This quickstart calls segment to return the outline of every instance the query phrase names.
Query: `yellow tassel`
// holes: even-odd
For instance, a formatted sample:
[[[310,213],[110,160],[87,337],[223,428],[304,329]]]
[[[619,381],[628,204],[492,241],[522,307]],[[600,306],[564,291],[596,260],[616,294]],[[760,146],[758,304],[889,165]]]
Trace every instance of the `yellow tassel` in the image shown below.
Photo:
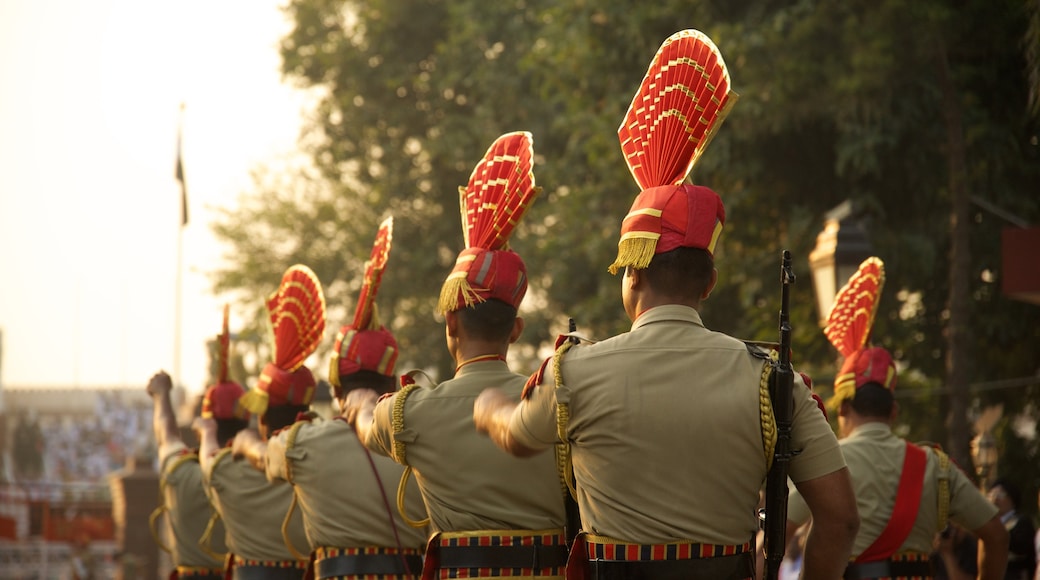
[[[619,269],[630,266],[636,269],[644,269],[648,267],[655,253],[659,235],[654,234],[646,237],[642,236],[633,236],[622,239],[618,245],[618,254],[613,264],[608,267],[608,271],[612,274],[616,274]]]
[[[855,396],[856,389],[855,384],[855,376],[851,372],[837,377],[834,387],[834,394],[827,402],[825,406],[832,412],[837,412],[842,402],[851,399]]]
[[[239,402],[240,404],[254,414],[262,414],[266,412],[269,404],[269,394],[258,389],[251,389],[240,397]]]
[[[442,287],[438,303],[438,312],[443,313],[451,312],[464,307],[469,307],[485,300],[475,292],[466,277],[466,272],[457,272],[458,276],[454,274],[447,279]],[[461,292],[465,305],[458,305],[458,297]]]

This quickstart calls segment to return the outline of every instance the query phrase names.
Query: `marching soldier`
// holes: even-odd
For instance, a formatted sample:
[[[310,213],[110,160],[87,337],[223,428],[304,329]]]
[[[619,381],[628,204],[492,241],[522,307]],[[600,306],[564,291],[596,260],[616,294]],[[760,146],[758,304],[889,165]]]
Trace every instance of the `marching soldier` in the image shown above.
[[[526,378],[511,372],[506,364],[507,348],[520,336],[524,321],[516,315],[527,288],[526,270],[520,256],[507,248],[508,237],[537,193],[532,170],[532,142],[530,133],[518,132],[499,136],[472,173],[467,188],[460,188],[466,246],[443,286],[438,307],[445,315],[447,347],[457,363],[455,377],[431,388],[408,385],[377,403],[373,392],[354,391],[348,399],[348,414],[365,444],[375,452],[391,456],[406,467],[402,486],[412,472],[424,499],[434,533],[427,548],[423,579],[536,576],[562,578],[566,558],[563,491],[552,455],[525,461],[505,455],[473,430],[472,409],[475,398],[486,385],[500,385],[511,399],[518,400]],[[410,520],[420,516],[409,512]]]
[[[292,483],[311,547],[315,579],[351,580],[373,578],[390,579],[417,579],[422,569],[422,552],[427,536],[427,529],[416,529],[406,524],[388,498],[394,498],[403,468],[389,458],[372,454],[362,445],[343,416],[327,421],[300,421],[250,451],[261,455],[252,459],[265,466],[268,479]],[[391,247],[393,222],[391,217],[380,226],[367,268],[352,324],[344,325],[337,336],[329,371],[335,399],[340,402],[355,388],[371,389],[380,395],[393,392],[397,384],[394,369],[399,350],[393,335],[379,323],[374,302]],[[417,490],[407,490],[405,503],[408,513],[421,514],[426,510]]]
[[[845,570],[845,578],[869,579],[884,578],[932,578],[929,559],[935,537],[952,521],[975,534],[983,544],[978,557],[979,579],[1003,579],[1009,540],[995,508],[939,448],[912,445],[890,431],[898,409],[893,396],[897,376],[895,364],[886,349],[867,346],[884,280],[884,265],[877,257],[868,258],[837,295],[824,332],[846,359],[837,377],[831,407],[837,409],[841,446],[853,483],[861,525],[852,549],[853,560]],[[788,534],[809,519],[808,510],[798,492],[791,492],[788,515]]]
[[[221,449],[216,440],[214,425],[206,421],[198,421],[195,426],[200,434],[203,478],[214,505],[226,526],[230,551],[228,564],[233,580],[300,580],[306,571],[310,549],[299,513],[289,513],[293,495],[292,486],[272,484],[248,462],[235,460],[276,431],[293,424],[298,414],[309,410],[316,384],[313,374],[302,363],[318,346],[323,336],[325,321],[325,305],[320,283],[308,267],[297,265],[286,270],[278,290],[266,301],[274,336],[273,361],[266,365],[255,387],[242,396],[240,403],[258,416],[259,433],[246,429],[236,436],[231,447]]]
[[[171,553],[174,568],[169,578],[216,580],[223,578],[223,556],[226,551],[224,527],[217,521],[207,535],[206,529],[215,514],[203,487],[198,450],[189,450],[180,437],[170,399],[172,381],[168,374],[160,371],[151,378],[147,390],[154,402],[154,428],[159,450],[163,504],[153,514],[151,521],[158,545]],[[227,352],[229,337],[225,307],[223,331],[219,338],[218,381],[204,392],[200,416],[212,422],[216,430],[214,436],[221,446],[232,440],[235,434],[248,426],[249,414],[238,402],[245,389],[227,378]],[[158,517],[164,512],[173,546],[165,547],[154,527]]]
[[[597,343],[574,345],[571,340],[559,340],[557,352],[532,378],[519,406],[494,388],[482,394],[474,408],[474,422],[499,446],[517,456],[537,454],[561,441],[569,444],[583,532],[573,544],[567,578],[753,578],[755,571],[753,540],[758,528],[756,509],[776,439],[768,392],[769,355],[740,341],[706,329],[697,310],[715,287],[714,251],[726,216],[719,196],[707,187],[681,184],[734,101],[724,63],[711,40],[698,31],[685,30],[667,39],[655,58],[618,133],[627,162],[641,190],[623,224],[618,256],[609,271],[624,269],[621,294],[624,307],[633,324],[630,332]],[[841,575],[857,525],[851,484],[833,433],[808,390],[795,385],[791,448],[800,452],[790,461],[788,472],[809,503],[817,523],[806,542],[803,578],[833,580]]]

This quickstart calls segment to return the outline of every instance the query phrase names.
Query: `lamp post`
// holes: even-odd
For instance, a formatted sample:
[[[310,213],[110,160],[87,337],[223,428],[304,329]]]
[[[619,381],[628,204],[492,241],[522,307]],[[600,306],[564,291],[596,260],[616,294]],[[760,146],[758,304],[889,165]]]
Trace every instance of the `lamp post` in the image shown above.
[[[825,214],[825,228],[818,234],[816,246],[809,254],[809,263],[816,295],[819,321],[820,327],[824,326],[838,291],[857,270],[862,261],[871,256],[872,249],[864,224],[859,217],[851,200],[847,200]]]
[[[998,451],[995,438],[988,429],[975,436],[971,442],[971,456],[978,478],[980,490],[985,493],[988,489],[992,477],[996,470],[998,459]]]

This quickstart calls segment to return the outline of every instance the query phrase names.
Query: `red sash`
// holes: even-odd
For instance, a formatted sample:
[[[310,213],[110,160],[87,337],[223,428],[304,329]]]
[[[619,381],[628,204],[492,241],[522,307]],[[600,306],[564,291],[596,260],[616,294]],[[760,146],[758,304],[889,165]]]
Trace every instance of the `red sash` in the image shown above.
[[[855,559],[857,563],[874,561],[887,559],[897,551],[909,535],[917,516],[924,484],[924,475],[927,462],[927,456],[924,450],[907,442],[903,466],[892,514],[885,528],[872,544]]]

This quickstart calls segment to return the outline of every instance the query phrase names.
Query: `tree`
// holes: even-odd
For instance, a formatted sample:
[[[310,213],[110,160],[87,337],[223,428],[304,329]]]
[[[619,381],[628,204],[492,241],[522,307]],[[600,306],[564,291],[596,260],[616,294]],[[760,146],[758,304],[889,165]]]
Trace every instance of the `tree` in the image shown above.
[[[1011,302],[999,295],[999,223],[969,201],[979,196],[1033,223],[1040,217],[1037,117],[1030,115],[1029,65],[1035,73],[1035,42],[1023,44],[1037,8],[1027,0],[965,0],[954,9],[942,1],[820,2],[605,2],[373,0],[295,0],[286,8],[296,25],[282,42],[283,72],[303,87],[320,88],[324,95],[301,142],[314,160],[315,173],[290,177],[285,187],[257,182],[265,201],[248,201],[221,225],[237,260],[217,276],[220,289],[241,289],[254,303],[261,287],[271,288],[290,259],[313,267],[340,308],[351,308],[359,271],[379,219],[393,213],[396,221],[394,249],[378,302],[402,344],[404,364],[422,364],[445,376],[452,371],[433,309],[439,287],[461,246],[456,190],[493,138],[509,130],[528,129],[535,136],[536,178],[544,190],[514,235],[514,247],[526,259],[532,283],[518,368],[532,362],[571,316],[585,333],[601,337],[627,329],[616,280],[605,272],[614,255],[620,221],[638,192],[622,160],[615,132],[657,46],[678,28],[699,27],[720,46],[741,99],[691,176],[721,193],[728,218],[717,254],[721,283],[702,311],[708,327],[750,339],[775,339],[779,293],[776,282],[781,248],[792,249],[801,278],[793,296],[796,363],[816,376],[823,392],[834,371],[835,354],[816,324],[807,258],[826,211],[848,198],[866,211],[875,253],[885,261],[888,281],[873,336],[899,359],[907,430],[913,438],[947,441],[958,461],[966,462],[966,417],[978,404],[1038,397],[1038,388],[977,393],[970,386],[989,378],[1033,375],[1040,352],[1035,307]],[[955,210],[960,230],[951,237],[950,213]]]

